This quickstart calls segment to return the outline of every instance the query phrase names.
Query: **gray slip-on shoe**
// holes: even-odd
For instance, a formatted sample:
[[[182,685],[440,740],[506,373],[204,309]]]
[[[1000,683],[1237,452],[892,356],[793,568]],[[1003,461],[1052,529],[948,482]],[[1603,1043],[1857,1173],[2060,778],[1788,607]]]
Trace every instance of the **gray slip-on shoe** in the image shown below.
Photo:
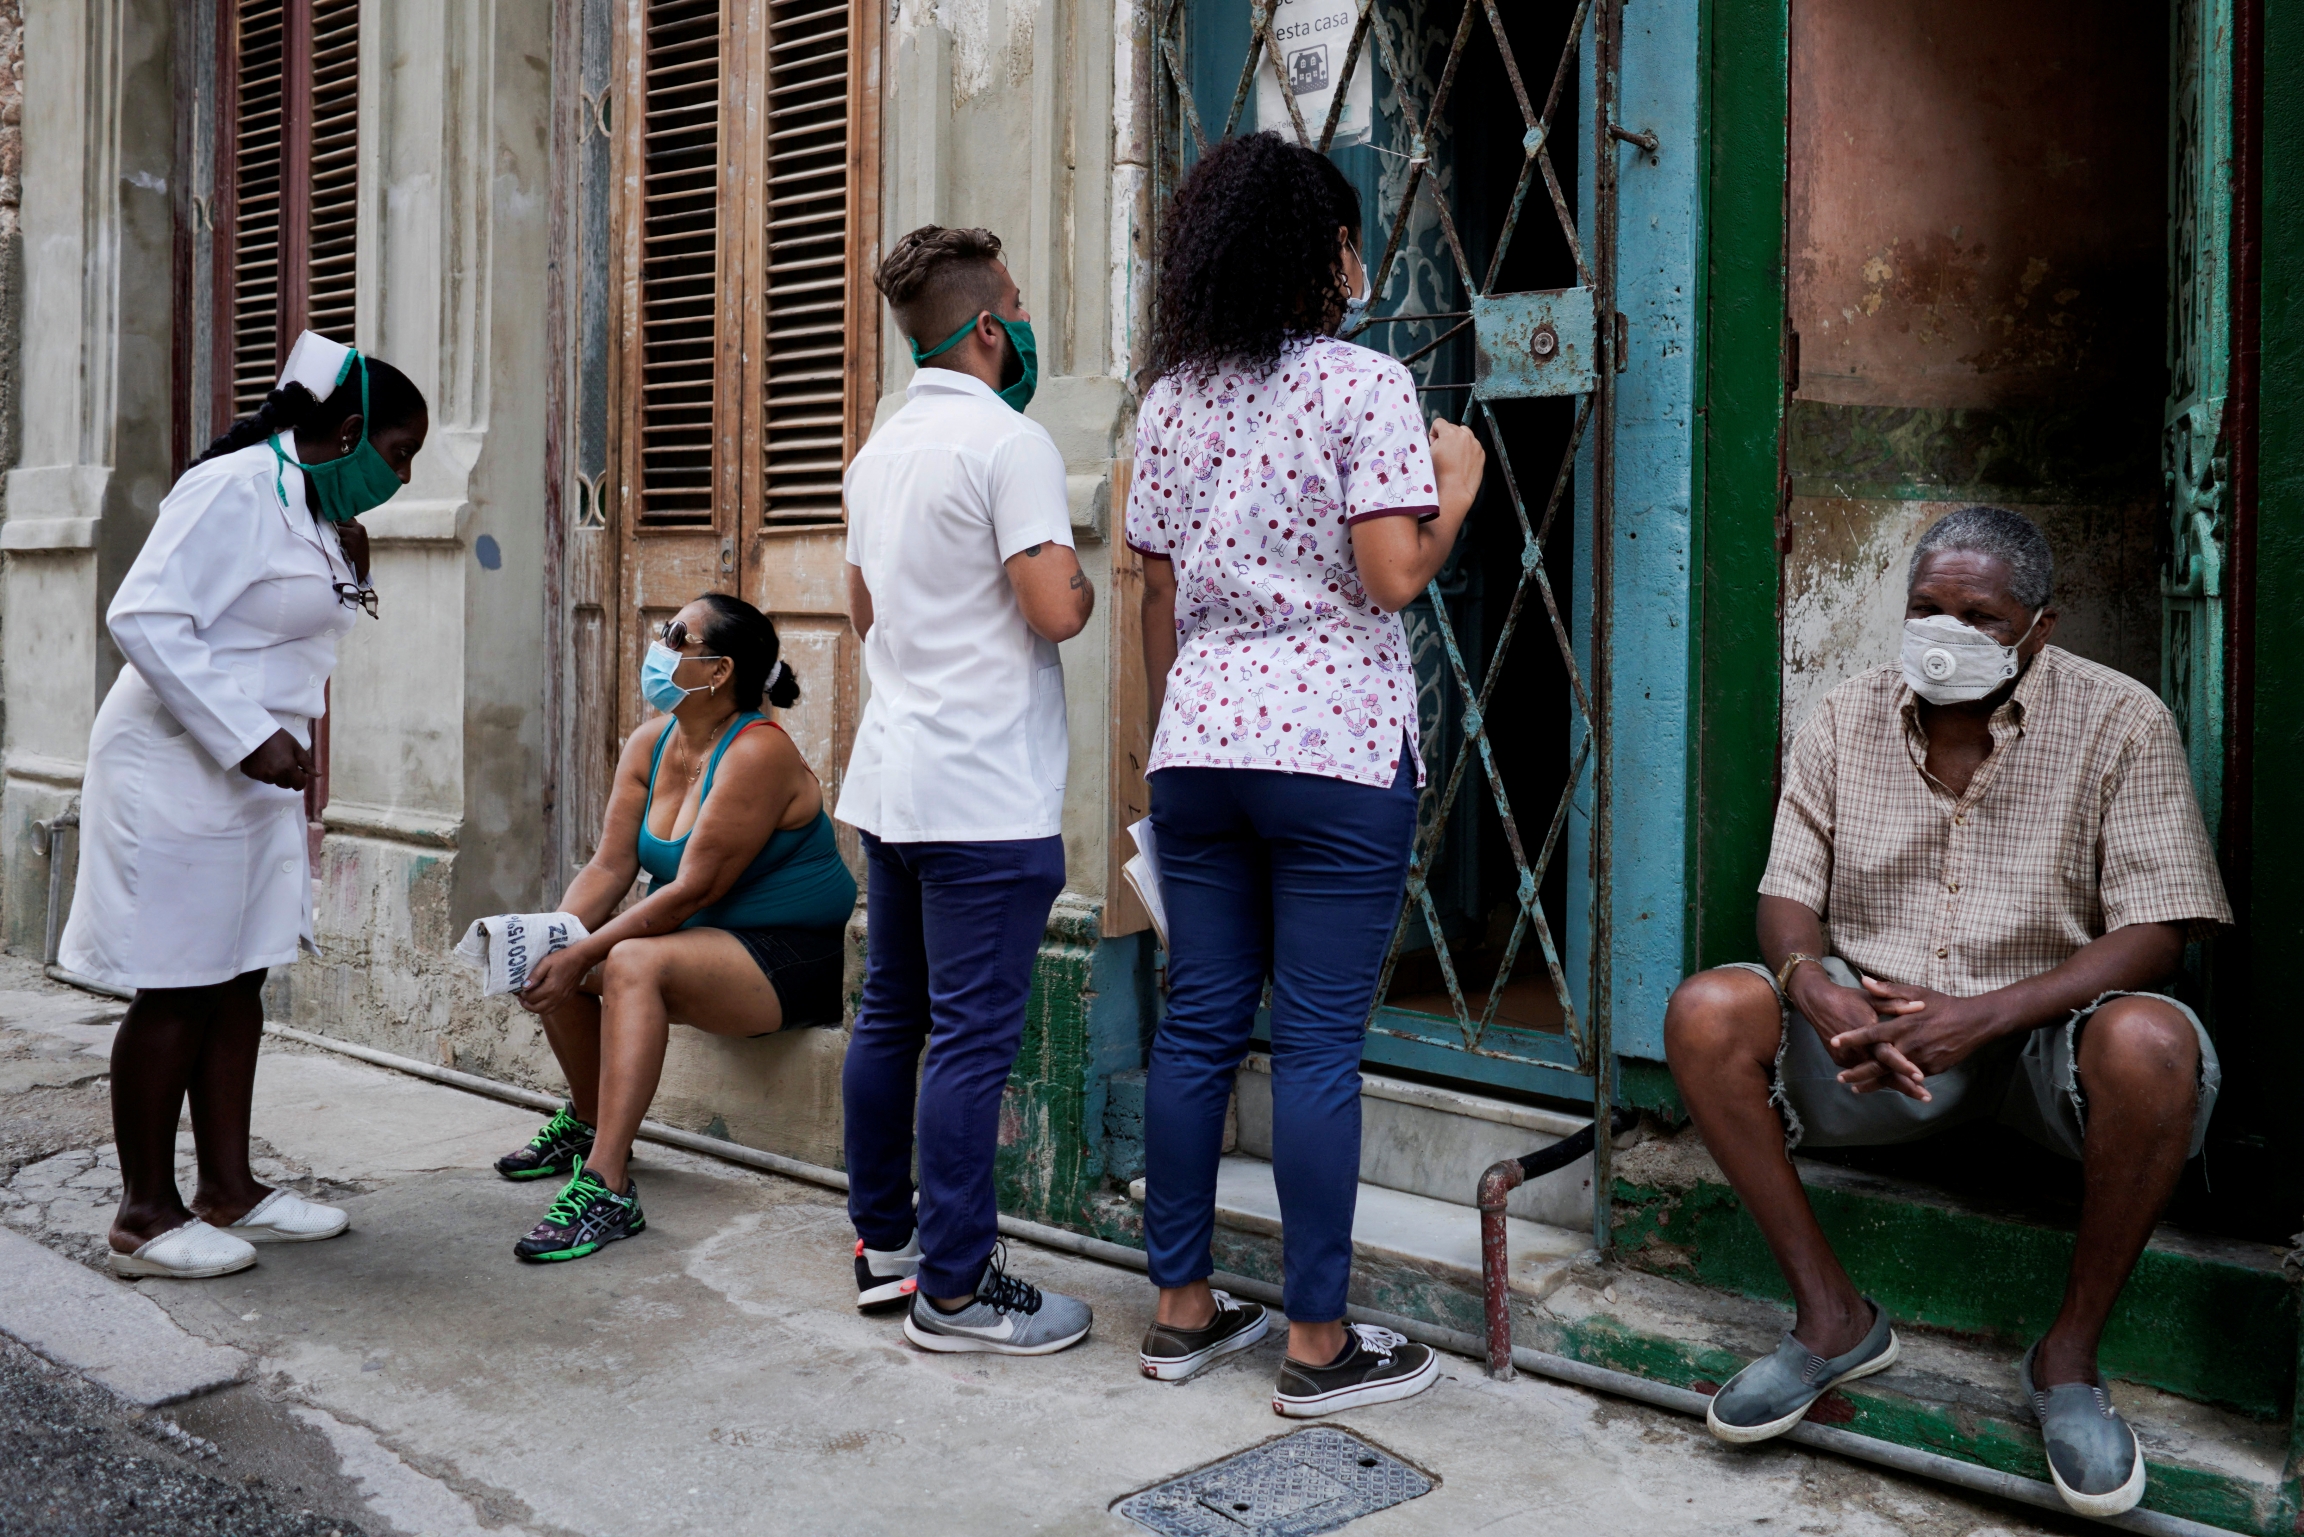
[[[2100,1385],[2079,1383],[2059,1384],[2043,1390],[2036,1388],[2031,1369],[2039,1346],[2035,1342],[2018,1365],[2020,1385],[2040,1424],[2054,1486],[2070,1509],[2085,1516],[2103,1518],[2122,1514],[2138,1504],[2147,1485],[2146,1467],[2137,1438]]]
[[[1776,1351],[1745,1366],[1713,1395],[1707,1415],[1709,1429],[1719,1439],[1735,1444],[1752,1444],[1781,1435],[1801,1421],[1815,1401],[1837,1385],[1886,1370],[1899,1359],[1900,1345],[1885,1311],[1867,1297],[1876,1317],[1871,1329],[1855,1348],[1833,1359],[1817,1355],[1787,1331]]]
[[[938,1308],[924,1291],[915,1291],[902,1328],[907,1338],[921,1349],[946,1353],[981,1352],[1017,1355],[1048,1355],[1064,1349],[1084,1338],[1090,1331],[1093,1316],[1087,1302],[1044,1290],[1006,1275],[1004,1246],[999,1247],[988,1262],[970,1304],[951,1314]]]

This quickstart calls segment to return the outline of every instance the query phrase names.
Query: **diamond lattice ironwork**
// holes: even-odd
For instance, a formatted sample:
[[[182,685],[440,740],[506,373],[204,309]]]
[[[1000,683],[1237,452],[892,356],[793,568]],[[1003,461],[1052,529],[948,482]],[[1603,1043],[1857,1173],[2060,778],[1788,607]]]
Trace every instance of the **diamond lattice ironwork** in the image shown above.
[[[1421,653],[1435,635],[1462,740],[1430,769],[1406,893],[1371,1010],[1370,1033],[1524,1068],[1566,1069],[1590,1078],[1597,1114],[1605,1117],[1614,1091],[1609,1021],[1610,734],[1607,701],[1611,595],[1613,395],[1623,324],[1613,305],[1617,150],[1624,143],[1655,152],[1655,141],[1613,123],[1621,0],[1576,0],[1541,104],[1530,94],[1497,0],[1464,0],[1436,79],[1406,67],[1430,58],[1410,24],[1396,41],[1387,16],[1422,17],[1419,0],[1361,0],[1323,120],[1307,122],[1272,30],[1280,0],[1250,0],[1250,41],[1218,138],[1238,132],[1260,69],[1270,73],[1296,139],[1325,153],[1334,145],[1354,73],[1377,59],[1390,83],[1396,147],[1379,149],[1406,167],[1379,202],[1386,236],[1371,277],[1372,313],[1347,335],[1379,342],[1414,370],[1433,412],[1485,431],[1492,483],[1501,486],[1519,537],[1518,572],[1484,668],[1475,677],[1438,577],[1429,589],[1430,625],[1412,638]],[[1566,779],[1533,846],[1525,837],[1488,727],[1508,658],[1530,607],[1540,610],[1566,676],[1572,726]],[[1440,150],[1455,126],[1448,115],[1468,46],[1480,35],[1493,42],[1519,118],[1521,165],[1485,267],[1476,271],[1451,206]],[[1432,889],[1452,814],[1472,783],[1497,817],[1515,877],[1513,921],[1484,998],[1474,1007]],[[1186,158],[1210,144],[1186,67],[1186,0],[1155,0],[1152,18],[1156,81],[1156,189],[1174,188]],[[1580,796],[1591,809],[1589,1008],[1581,1011],[1541,894]],[[1534,515],[1494,406],[1498,400],[1573,397],[1574,420]],[[1589,610],[1585,667],[1543,555],[1587,451]],[[1547,206],[1578,280],[1571,289],[1498,292],[1524,214]],[[1552,159],[1555,123],[1580,64],[1592,86],[1590,219],[1582,226]],[[1454,1020],[1392,1008],[1385,1002],[1403,952],[1417,926],[1429,937]],[[1533,940],[1561,1018],[1562,1036],[1499,1023],[1499,1011],[1524,947]],[[1600,1140],[1594,1173],[1596,1241],[1611,1242],[1609,1142]],[[1465,360],[1470,379],[1432,379],[1441,358]],[[1461,302],[1416,304],[1446,290],[1437,274],[1452,274]],[[1484,118],[1464,131],[1508,135],[1510,126]]]
[[[1520,570],[1484,670],[1475,678],[1435,580],[1431,611],[1464,737],[1449,763],[1434,764],[1407,889],[1370,1022],[1372,1032],[1427,1042],[1432,1038],[1388,1022],[1384,999],[1416,916],[1422,916],[1455,1017],[1455,1049],[1480,1056],[1552,1067],[1571,1065],[1525,1044],[1527,1032],[1498,1028],[1498,1011],[1523,948],[1533,938],[1561,1015],[1575,1070],[1605,1080],[1605,846],[1608,736],[1596,678],[1587,677],[1542,553],[1570,492],[1578,453],[1593,440],[1594,672],[1605,666],[1608,420],[1616,335],[1596,317],[1612,314],[1608,232],[1613,212],[1610,61],[1617,0],[1578,0],[1541,105],[1530,94],[1496,0],[1467,0],[1456,22],[1438,80],[1421,106],[1413,99],[1418,83],[1371,0],[1361,0],[1324,121],[1306,121],[1274,38],[1275,0],[1251,0],[1251,43],[1218,138],[1237,132],[1260,69],[1270,71],[1298,141],[1326,152],[1333,143],[1352,77],[1373,51],[1391,80],[1408,145],[1406,182],[1385,223],[1387,235],[1370,284],[1382,309],[1418,209],[1427,210],[1468,303],[1463,310],[1375,312],[1350,334],[1388,339],[1416,326],[1434,334],[1394,353],[1413,367],[1468,332],[1476,343],[1477,379],[1419,383],[1458,418],[1476,415],[1520,537]],[[1465,54],[1481,22],[1499,56],[1520,116],[1522,164],[1485,269],[1476,272],[1432,162]],[[1576,730],[1567,779],[1534,846],[1524,836],[1487,727],[1499,680],[1533,597],[1567,674]],[[1513,866],[1517,910],[1495,976],[1478,1008],[1471,1003],[1430,888],[1438,846],[1468,781],[1477,781],[1493,804]],[[1579,794],[1593,797],[1596,887],[1591,1014],[1578,1009],[1540,893]],[[1495,413],[1494,400],[1560,395],[1578,398],[1573,427],[1534,516]],[[1552,160],[1553,126],[1581,55],[1589,54],[1597,105],[1594,240],[1587,240]],[[1164,0],[1154,14],[1154,53],[1163,72],[1161,102],[1175,131],[1164,135],[1166,184],[1173,186],[1187,133],[1195,153],[1209,144],[1184,63],[1183,0]],[[1495,288],[1538,183],[1579,277],[1574,289],[1500,295]]]

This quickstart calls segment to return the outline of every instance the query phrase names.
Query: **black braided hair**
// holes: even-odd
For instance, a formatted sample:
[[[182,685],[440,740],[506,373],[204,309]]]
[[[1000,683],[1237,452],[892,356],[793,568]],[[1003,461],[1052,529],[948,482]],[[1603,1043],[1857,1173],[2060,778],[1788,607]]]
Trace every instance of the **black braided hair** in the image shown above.
[[[709,617],[702,623],[700,637],[711,653],[729,658],[733,664],[732,695],[738,710],[758,710],[763,699],[778,709],[790,708],[799,700],[799,684],[790,666],[785,667],[771,686],[763,687],[780,656],[780,641],[772,620],[752,605],[726,593],[701,594],[694,602],[706,609]]]
[[[302,383],[291,381],[272,391],[254,413],[235,422],[192,462],[196,465],[265,441],[281,431],[326,435],[362,409],[360,369],[350,369],[326,399],[317,401]],[[365,428],[369,439],[404,424],[427,411],[426,399],[405,374],[384,361],[362,354],[367,369],[370,416]]]
[[[1164,229],[1149,377],[1180,371],[1202,383],[1227,365],[1261,375],[1276,365],[1283,349],[1294,340],[1323,333],[1341,318],[1343,299],[1338,230],[1361,228],[1360,196],[1329,158],[1268,131],[1222,141],[1208,149],[1173,195]]]

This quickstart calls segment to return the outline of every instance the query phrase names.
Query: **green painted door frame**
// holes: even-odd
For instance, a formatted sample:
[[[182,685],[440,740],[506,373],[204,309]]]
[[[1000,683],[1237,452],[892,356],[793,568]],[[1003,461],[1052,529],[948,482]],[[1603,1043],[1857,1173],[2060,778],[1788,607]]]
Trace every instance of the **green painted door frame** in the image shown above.
[[[1785,371],[1788,0],[1710,0],[1706,15],[1705,118],[1709,128],[1699,312],[1699,407],[1695,419],[1694,463],[1699,502],[1692,523],[1691,699],[1698,718],[1691,733],[1689,866],[1687,880],[1688,970],[1754,957],[1757,890],[1773,825],[1780,709],[1778,526],[1782,508],[1782,432]]]

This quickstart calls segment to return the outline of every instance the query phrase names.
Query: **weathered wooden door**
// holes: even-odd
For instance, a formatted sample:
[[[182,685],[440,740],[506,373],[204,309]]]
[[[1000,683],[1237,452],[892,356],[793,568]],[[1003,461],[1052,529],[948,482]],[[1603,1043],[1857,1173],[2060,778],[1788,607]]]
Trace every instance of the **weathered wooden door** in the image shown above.
[[[2226,564],[2229,515],[2227,403],[2230,372],[2234,118],[2231,0],[2174,0],[2171,41],[2167,361],[2169,374],[2163,441],[2168,547],[2163,574],[2162,694],[2183,733],[2195,783],[2212,839],[2221,828],[2228,742]]]
[[[868,271],[877,254],[876,69],[879,18],[871,7],[834,0],[583,0],[560,43],[574,80],[562,240],[576,279],[562,291],[566,402],[558,424],[566,516],[558,615],[567,657],[560,684],[560,881],[589,858],[609,789],[617,743],[650,713],[637,694],[638,664],[655,626],[704,591],[735,592],[772,616],[803,697],[781,721],[830,788],[836,786],[853,728],[856,667],[842,581],[841,469],[868,427],[879,384]]]

